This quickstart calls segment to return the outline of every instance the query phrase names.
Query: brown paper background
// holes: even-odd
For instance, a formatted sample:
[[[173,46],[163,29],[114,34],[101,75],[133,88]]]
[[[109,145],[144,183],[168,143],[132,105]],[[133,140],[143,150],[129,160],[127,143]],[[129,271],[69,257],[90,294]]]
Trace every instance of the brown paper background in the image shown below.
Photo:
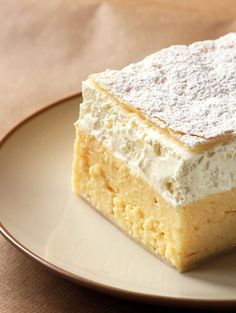
[[[119,68],[171,44],[185,44],[204,39],[212,39],[231,31],[236,31],[236,0],[177,0],[111,1],[91,0],[87,1],[43,0],[1,0],[0,6],[0,138],[24,118],[41,108],[59,99],[80,92],[81,82],[89,73],[103,70],[108,67]],[[71,312],[128,312],[131,308],[137,312],[152,311],[150,307],[132,304],[88,291],[51,274],[33,261],[22,255],[8,244],[4,239],[0,237],[0,312]],[[167,311],[155,307],[156,312]]]

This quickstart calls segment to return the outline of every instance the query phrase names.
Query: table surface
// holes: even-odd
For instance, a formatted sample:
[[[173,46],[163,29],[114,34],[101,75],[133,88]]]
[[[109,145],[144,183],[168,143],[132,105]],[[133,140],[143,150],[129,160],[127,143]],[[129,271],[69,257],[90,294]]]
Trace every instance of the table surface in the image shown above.
[[[80,91],[81,82],[89,73],[99,71],[108,67],[119,68],[161,48],[176,43],[188,43],[198,40],[217,37],[231,31],[236,31],[236,8],[234,0],[223,1],[219,0],[192,0],[174,0],[138,1],[106,1],[96,0],[78,1],[51,0],[31,1],[3,0],[1,4],[0,17],[1,22],[0,35],[0,139],[13,127],[27,116],[53,102]],[[52,273],[11,246],[4,238],[0,236],[0,313],[51,312],[129,312],[133,310],[137,312],[168,312],[167,308],[134,303],[93,292],[78,286]]]

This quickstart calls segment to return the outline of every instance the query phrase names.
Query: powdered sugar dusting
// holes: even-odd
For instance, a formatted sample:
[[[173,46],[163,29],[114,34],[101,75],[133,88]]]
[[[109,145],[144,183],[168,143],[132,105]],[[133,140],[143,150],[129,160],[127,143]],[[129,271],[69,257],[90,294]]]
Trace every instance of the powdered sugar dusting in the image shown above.
[[[92,75],[92,79],[114,96],[142,113],[148,119],[160,127],[173,130],[182,142],[191,147],[196,146],[213,138],[231,134],[232,136],[236,134],[236,33],[231,33],[216,40],[197,42],[188,46],[182,45],[171,46],[147,57],[138,63],[131,64],[121,70],[107,70],[101,73]]]

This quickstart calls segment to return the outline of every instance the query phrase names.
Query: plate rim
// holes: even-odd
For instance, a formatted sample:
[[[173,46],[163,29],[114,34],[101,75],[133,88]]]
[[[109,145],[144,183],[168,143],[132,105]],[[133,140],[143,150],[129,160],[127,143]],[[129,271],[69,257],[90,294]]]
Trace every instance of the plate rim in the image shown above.
[[[36,254],[21,243],[10,233],[4,225],[0,221],[0,232],[3,237],[22,253],[30,257],[51,271],[84,287],[116,297],[143,303],[157,304],[171,307],[202,308],[236,308],[236,299],[217,299],[219,300],[185,297],[181,297],[157,295],[139,292],[112,286],[108,284],[102,283],[68,271],[50,262]],[[51,103],[36,111],[18,123],[6,133],[0,141],[0,149],[6,143],[8,139],[24,125],[39,115],[62,104],[67,101],[71,100],[82,95],[82,93],[78,92]]]

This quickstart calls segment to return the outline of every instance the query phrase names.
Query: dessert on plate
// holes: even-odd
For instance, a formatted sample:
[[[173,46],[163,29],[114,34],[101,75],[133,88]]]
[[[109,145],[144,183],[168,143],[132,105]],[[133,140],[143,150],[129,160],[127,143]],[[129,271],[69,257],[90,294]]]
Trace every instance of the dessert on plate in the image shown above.
[[[83,102],[80,107],[80,116],[75,125],[76,129],[73,170],[73,189],[122,230],[149,251],[180,271],[185,271],[206,259],[230,250],[236,246],[236,33],[231,33],[216,40],[197,42],[190,45],[177,45],[166,48],[120,70],[107,70],[101,73],[91,75],[83,84]]]

